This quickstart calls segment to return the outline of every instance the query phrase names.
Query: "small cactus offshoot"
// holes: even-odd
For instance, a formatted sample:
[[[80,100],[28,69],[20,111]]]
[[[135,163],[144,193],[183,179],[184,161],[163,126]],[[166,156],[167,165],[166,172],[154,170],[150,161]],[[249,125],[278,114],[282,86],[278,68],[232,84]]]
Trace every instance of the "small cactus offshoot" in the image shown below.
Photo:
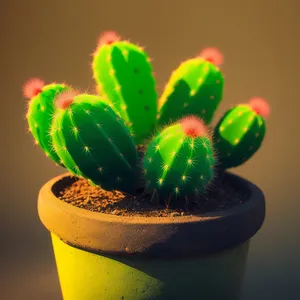
[[[209,48],[203,50],[198,57],[184,61],[172,74],[159,101],[158,114],[158,124],[163,125],[174,122],[183,117],[191,114],[196,115],[202,118],[207,125],[211,123],[214,113],[218,106],[222,98],[223,92],[223,87],[224,79],[218,67],[223,61],[223,56],[216,48]]]
[[[102,95],[104,95],[109,99],[126,123],[132,130],[136,144],[142,144],[145,139],[148,138],[154,128],[156,122],[157,104],[156,84],[152,74],[152,68],[147,55],[141,47],[127,41],[123,40],[114,32],[107,32],[100,36],[98,47],[94,54],[93,63],[93,74]]]
[[[262,98],[252,98],[248,104],[241,104],[227,111],[218,124],[215,129],[214,138],[215,147],[218,154],[220,168],[225,169],[235,167],[247,161],[260,147],[264,138],[266,129],[265,118],[268,117],[270,110],[268,103]]]
[[[26,82],[23,87],[23,93],[25,98],[29,99],[27,115],[27,119],[30,131],[35,139],[36,144],[40,145],[44,151],[46,155],[58,164],[63,166],[60,160],[53,147],[51,135],[50,136],[53,115],[55,110],[53,102],[56,96],[71,88],[64,84],[60,84],[54,83],[45,85],[44,81],[38,78],[33,78]]]
[[[92,69],[98,95],[82,94],[64,84],[53,83],[46,85],[41,79],[32,79],[25,84],[23,91],[24,97],[30,99],[28,107],[27,118],[30,130],[36,141],[48,156],[76,176],[86,178],[91,184],[100,186],[106,190],[118,190],[133,194],[140,188],[153,191],[165,198],[188,198],[205,192],[217,173],[221,175],[224,170],[241,165],[251,157],[261,146],[266,130],[266,119],[270,112],[269,104],[262,98],[253,98],[246,104],[240,104],[227,111],[216,126],[210,132],[208,128],[223,96],[224,79],[219,69],[223,62],[223,54],[216,48],[205,48],[197,57],[184,61],[173,73],[159,101],[156,92],[156,83],[153,76],[151,62],[144,50],[140,47],[123,39],[115,31],[109,31],[100,36],[96,50],[93,55]]]
[[[211,139],[208,132],[202,120],[194,116],[188,116],[176,123],[167,127],[155,137],[149,144],[143,160],[143,164],[145,171],[145,176],[147,183],[149,189],[157,191],[159,195],[168,196],[168,195],[181,196],[191,196],[191,195],[204,192],[206,187],[214,176],[213,168],[215,163],[215,159]]]
[[[68,170],[74,174],[88,179],[94,184],[99,185],[105,189],[117,189],[129,192],[133,192],[134,187],[137,161],[137,152],[135,143],[123,121],[113,110],[108,102],[99,96],[84,94],[77,95],[73,92],[66,92],[58,96],[56,100],[57,109],[52,127],[53,145],[58,155]]]

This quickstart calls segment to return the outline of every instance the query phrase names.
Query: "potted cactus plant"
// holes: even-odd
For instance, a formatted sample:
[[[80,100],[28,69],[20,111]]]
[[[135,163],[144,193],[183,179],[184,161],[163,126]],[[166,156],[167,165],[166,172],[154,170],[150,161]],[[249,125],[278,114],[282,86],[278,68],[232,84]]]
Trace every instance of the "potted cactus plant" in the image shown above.
[[[55,163],[67,169],[68,173],[52,179],[41,188],[38,200],[38,210],[41,221],[51,234],[61,287],[64,300],[79,300],[126,299],[131,300],[204,299],[238,299],[242,282],[250,239],[262,226],[265,216],[265,201],[262,191],[252,183],[226,171],[245,162],[259,149],[265,134],[265,119],[270,111],[266,101],[257,97],[229,109],[214,128],[210,125],[214,114],[223,96],[224,79],[219,67],[223,60],[222,54],[215,48],[204,49],[197,57],[184,61],[173,73],[163,93],[158,101],[150,59],[142,48],[121,38],[114,32],[106,32],[101,36],[93,58],[93,75],[98,87],[95,94],[82,93],[66,84],[55,83],[45,84],[41,79],[31,79],[24,85],[24,96],[29,99],[27,118],[30,130],[36,142]]]

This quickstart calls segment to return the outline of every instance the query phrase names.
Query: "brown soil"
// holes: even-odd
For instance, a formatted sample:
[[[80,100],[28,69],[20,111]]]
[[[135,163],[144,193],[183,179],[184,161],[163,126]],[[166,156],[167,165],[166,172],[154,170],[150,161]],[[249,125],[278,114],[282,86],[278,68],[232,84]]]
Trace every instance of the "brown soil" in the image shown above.
[[[205,195],[196,197],[172,200],[168,204],[164,199],[160,199],[154,194],[144,193],[141,190],[135,197],[118,191],[108,191],[104,190],[99,187],[91,186],[87,180],[77,178],[72,176],[69,184],[62,190],[54,192],[58,198],[65,202],[80,208],[86,209],[92,211],[110,214],[128,216],[144,216],[163,217],[188,215],[201,214],[214,211],[220,211],[237,205],[241,205],[250,198],[248,193],[237,186],[230,180],[226,176],[222,177],[215,181]]]

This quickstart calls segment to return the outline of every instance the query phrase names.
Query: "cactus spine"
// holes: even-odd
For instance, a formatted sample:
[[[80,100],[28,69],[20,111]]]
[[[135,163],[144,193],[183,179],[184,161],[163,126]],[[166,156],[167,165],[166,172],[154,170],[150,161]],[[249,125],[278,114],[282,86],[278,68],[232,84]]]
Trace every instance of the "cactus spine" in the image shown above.
[[[221,64],[221,60],[220,58],[215,62],[213,57],[217,55],[222,56],[219,52],[210,53],[209,49],[204,49],[203,53],[198,57],[183,62],[173,73],[159,101],[158,114],[157,116],[159,125],[163,125],[177,121],[178,119],[190,114],[196,115],[202,118],[206,124],[210,123],[217,108],[222,98],[224,80],[222,74],[215,64]]]
[[[266,111],[269,110],[267,103],[262,99],[257,98],[250,101],[249,104],[241,104],[227,111],[216,126],[214,136],[214,143],[216,151],[217,150],[220,169],[225,169],[235,167],[247,161],[260,147],[264,138],[266,130],[265,118],[267,117]]]
[[[148,188],[157,191],[159,195],[168,196],[168,195],[181,196],[188,196],[197,193],[203,192],[213,177],[214,175],[213,169],[215,162],[214,154],[210,137],[202,121],[198,118],[194,116],[190,116],[184,118],[179,122],[167,127],[152,140],[148,146],[144,157],[143,164],[145,171],[145,176],[148,183]]]
[[[70,88],[63,84],[57,84],[55,83],[47,85],[44,85],[44,82],[39,79],[35,78],[28,81],[24,86],[24,96],[30,99],[28,104],[27,119],[29,127],[29,130],[32,134],[35,140],[35,143],[39,145],[43,150],[48,158],[49,157],[59,165],[63,166],[60,160],[53,147],[52,141],[50,133],[51,130],[52,120],[55,109],[53,102],[56,96]]]
[[[132,192],[134,188],[136,171],[137,157],[136,145],[128,129],[123,122],[112,109],[107,101],[98,96],[84,94],[78,95],[71,93],[64,93],[57,97],[56,102],[58,109],[54,119],[52,130],[53,144],[59,156],[68,170],[74,174],[88,179],[94,184],[98,185],[107,190],[117,189],[127,192]]]
[[[126,41],[119,40],[119,37],[110,32],[101,37],[100,42],[93,59],[93,71],[94,77],[98,85],[98,89],[110,100],[125,122],[132,130],[134,134],[134,138],[137,144],[142,144],[154,128],[156,122],[157,104],[157,96],[155,88],[155,81],[152,75],[152,68],[147,55],[142,48]]]

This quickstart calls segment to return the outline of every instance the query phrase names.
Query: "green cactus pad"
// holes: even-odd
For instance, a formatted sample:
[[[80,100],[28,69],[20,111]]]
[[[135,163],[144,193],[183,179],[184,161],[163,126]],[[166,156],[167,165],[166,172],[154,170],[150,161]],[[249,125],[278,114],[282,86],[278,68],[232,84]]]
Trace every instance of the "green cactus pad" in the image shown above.
[[[146,53],[140,47],[125,41],[119,41],[109,44],[105,44],[99,47],[94,55],[93,64],[93,71],[94,77],[101,91],[113,104],[116,109],[124,120],[127,126],[131,128],[134,135],[134,139],[137,144],[142,144],[144,139],[148,138],[156,123],[157,105],[157,95],[155,87],[155,81],[152,75],[152,68]]]
[[[27,115],[27,120],[29,125],[29,129],[35,139],[36,143],[40,145],[40,146],[48,157],[49,157],[59,165],[63,166],[58,155],[54,150],[50,133],[51,129],[52,121],[55,110],[53,102],[56,97],[61,93],[71,88],[63,84],[50,84],[43,87],[41,92],[32,98],[29,103]]]
[[[166,128],[154,138],[148,146],[144,157],[143,164],[145,171],[145,177],[148,183],[147,187],[152,190],[156,190],[159,195],[166,196],[174,195],[175,196],[188,196],[197,193],[202,193],[213,177],[213,168],[215,161],[212,147],[210,139],[204,136],[199,136],[194,138],[186,135],[180,124],[174,124]]]
[[[222,99],[224,79],[218,68],[213,64],[200,57],[184,61],[173,73],[159,101],[158,116],[158,123],[160,126],[171,123],[176,121],[184,116],[192,114],[202,118],[205,123],[209,124],[212,120],[214,113]]]
[[[225,113],[216,127],[214,134],[214,146],[217,153],[220,166],[220,168],[225,169],[235,167],[247,161],[260,147],[265,135],[266,127],[264,119],[258,114],[248,105],[238,105]]]
[[[135,182],[137,158],[137,152],[135,143],[123,121],[113,110],[108,102],[101,97],[97,96],[82,94],[74,97],[72,102],[67,108],[58,110],[55,116],[52,128],[53,143],[59,156],[69,171],[76,175],[90,180],[93,184],[98,185],[107,190],[117,189],[126,192],[132,192]]]

